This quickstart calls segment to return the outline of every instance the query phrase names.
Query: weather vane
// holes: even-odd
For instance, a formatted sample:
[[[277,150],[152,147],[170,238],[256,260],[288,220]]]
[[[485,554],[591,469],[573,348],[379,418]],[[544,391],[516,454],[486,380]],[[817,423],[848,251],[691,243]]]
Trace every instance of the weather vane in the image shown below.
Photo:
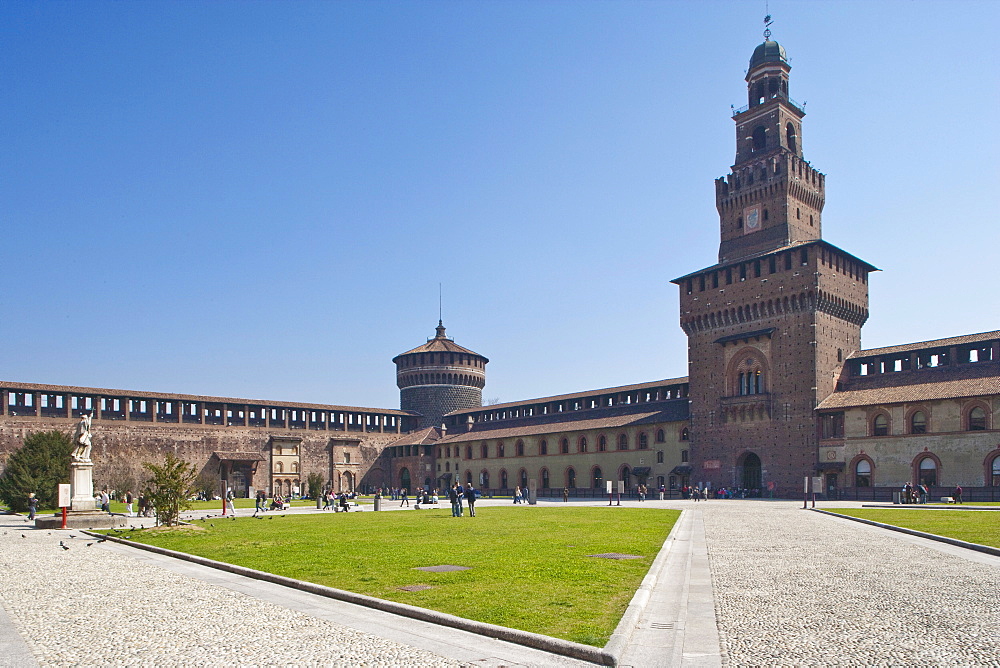
[[[770,27],[773,23],[773,19],[769,12],[768,3],[769,2],[765,2],[765,12],[766,14],[764,18],[765,29],[763,33],[765,40],[770,40],[772,33]]]

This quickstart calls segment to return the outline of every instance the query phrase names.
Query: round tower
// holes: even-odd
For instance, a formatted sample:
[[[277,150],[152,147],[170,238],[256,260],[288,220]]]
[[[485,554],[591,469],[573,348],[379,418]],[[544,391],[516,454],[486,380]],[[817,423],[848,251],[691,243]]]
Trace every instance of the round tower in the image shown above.
[[[441,426],[444,414],[457,410],[480,407],[482,403],[482,390],[485,385],[485,367],[489,360],[485,357],[458,345],[445,335],[445,328],[439,319],[435,336],[422,345],[396,356],[392,361],[397,366],[397,385],[400,390],[400,409],[419,413],[418,428]]]

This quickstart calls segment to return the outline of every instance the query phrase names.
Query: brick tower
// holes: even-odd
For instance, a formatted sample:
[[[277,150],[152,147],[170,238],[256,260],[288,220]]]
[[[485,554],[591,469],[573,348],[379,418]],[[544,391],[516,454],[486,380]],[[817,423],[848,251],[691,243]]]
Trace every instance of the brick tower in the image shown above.
[[[485,357],[458,345],[445,335],[445,328],[439,319],[435,337],[428,340],[425,344],[396,356],[393,360],[397,368],[397,385],[400,390],[400,409],[420,413],[418,428],[441,426],[443,415],[456,410],[480,407],[482,403],[482,389],[485,385],[485,365],[490,361]]]
[[[714,487],[744,487],[787,496],[801,489],[803,476],[815,474],[817,462],[816,404],[833,391],[842,360],[860,347],[860,330],[868,315],[867,276],[876,268],[821,239],[821,215],[825,199],[825,177],[803,159],[802,130],[803,109],[789,97],[789,64],[783,47],[769,39],[755,48],[746,77],[749,105],[733,113],[737,131],[736,158],[730,174],[716,180],[716,198],[720,221],[719,263],[672,281],[680,287],[680,325],[688,336],[691,416],[692,483],[707,482]]]

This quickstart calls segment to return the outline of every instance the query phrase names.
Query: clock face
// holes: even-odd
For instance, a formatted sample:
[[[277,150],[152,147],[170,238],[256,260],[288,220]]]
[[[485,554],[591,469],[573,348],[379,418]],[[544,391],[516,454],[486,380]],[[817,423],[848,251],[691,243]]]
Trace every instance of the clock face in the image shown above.
[[[744,233],[747,234],[760,230],[760,211],[759,206],[753,206],[745,209],[744,212],[744,218],[745,222],[744,227]]]

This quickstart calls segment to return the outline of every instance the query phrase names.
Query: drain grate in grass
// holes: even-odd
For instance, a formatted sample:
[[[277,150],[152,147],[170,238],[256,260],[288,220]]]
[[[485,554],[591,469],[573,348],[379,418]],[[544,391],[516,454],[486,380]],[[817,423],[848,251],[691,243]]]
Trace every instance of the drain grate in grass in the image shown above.
[[[416,567],[415,570],[420,570],[430,572],[445,572],[469,570],[470,567],[451,565],[436,565],[438,566]]]
[[[432,589],[433,587],[426,585],[412,585],[406,586],[398,587],[398,589],[403,591],[414,592]]]
[[[618,553],[605,553],[601,554],[586,555],[592,557],[611,559],[621,560],[626,559],[642,559],[643,557],[638,555],[634,555]]]

